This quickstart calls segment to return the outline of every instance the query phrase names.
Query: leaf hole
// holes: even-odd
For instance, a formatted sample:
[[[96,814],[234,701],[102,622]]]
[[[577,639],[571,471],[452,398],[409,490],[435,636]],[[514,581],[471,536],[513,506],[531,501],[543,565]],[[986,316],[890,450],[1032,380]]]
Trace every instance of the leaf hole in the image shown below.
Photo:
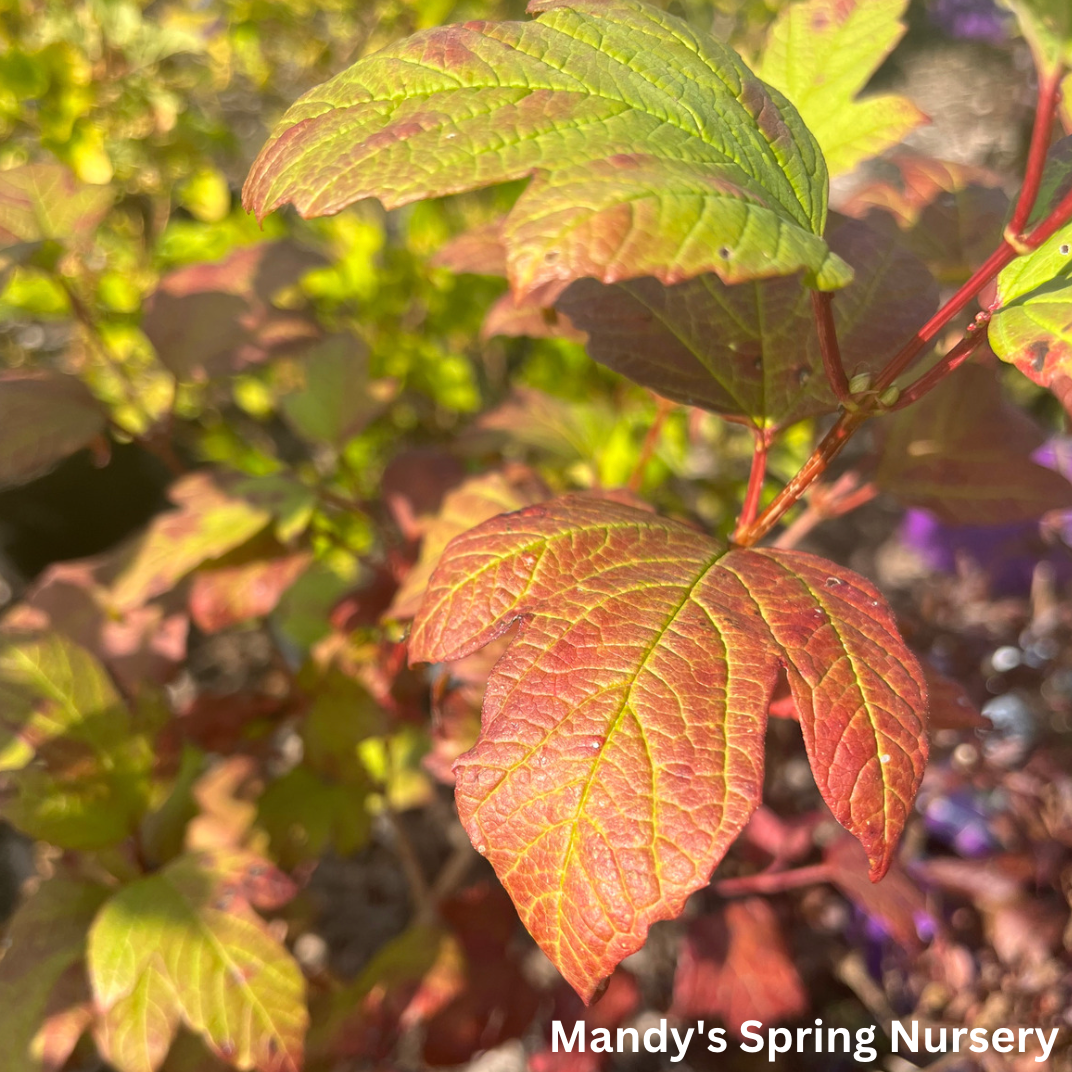
[[[840,585],[843,583],[839,578],[833,577],[828,577],[825,583],[825,587],[835,587]]]
[[[547,251],[544,256],[545,263],[552,264],[559,260],[561,255],[560,251],[551,249]]]
[[[1072,247],[1067,243],[1062,243],[1059,247],[1059,253],[1064,256],[1068,256]]]
[[[719,248],[718,254],[722,259],[727,260],[730,258],[732,252],[729,247],[724,246]]]

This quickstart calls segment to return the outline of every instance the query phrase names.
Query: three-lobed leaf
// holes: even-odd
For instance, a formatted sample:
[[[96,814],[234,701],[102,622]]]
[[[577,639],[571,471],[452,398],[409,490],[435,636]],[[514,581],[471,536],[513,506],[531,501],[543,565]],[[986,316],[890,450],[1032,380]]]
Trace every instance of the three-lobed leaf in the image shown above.
[[[806,0],[787,5],[772,26],[756,74],[788,96],[817,140],[832,176],[843,174],[894,145],[927,119],[908,98],[890,94],[855,99],[904,33],[902,18],[908,5],[907,0]]]
[[[89,933],[88,964],[93,996],[100,1015],[96,1038],[104,1056],[119,1072],[153,1072],[162,1062],[181,1022],[201,1036],[214,1053],[239,1069],[256,1069],[260,1072],[294,1072],[301,1067],[301,1048],[307,1020],[303,978],[296,963],[251,906],[275,908],[293,892],[288,880],[260,860],[245,853],[182,855],[159,872],[129,884],[113,896],[99,912]]]
[[[606,282],[653,274],[668,284],[704,272],[715,272],[728,283],[806,270],[811,285],[832,290],[850,281],[851,271],[824,243],[828,175],[819,148],[791,104],[756,78],[732,50],[639,0],[533,0],[531,22],[473,22],[427,30],[360,61],[293,104],[254,164],[244,190],[244,203],[261,217],[287,202],[307,216],[332,213],[359,199],[377,196],[386,207],[528,177],[532,180],[504,224],[509,276],[517,295],[591,275]]]
[[[640,947],[652,922],[679,914],[689,894],[704,884],[761,799],[766,711],[780,670],[787,671],[817,784],[836,817],[863,842],[875,879],[886,870],[922,774],[927,748],[923,720],[926,703],[922,672],[898,635],[891,612],[876,590],[859,576],[808,554],[773,550],[731,550],[683,525],[611,501],[571,496],[494,518],[451,542],[434,573],[410,639],[411,661],[447,661],[467,656],[521,620],[520,630],[488,681],[480,741],[456,763],[458,812],[477,849],[487,855],[535,939],[586,1001],[619,961]]]

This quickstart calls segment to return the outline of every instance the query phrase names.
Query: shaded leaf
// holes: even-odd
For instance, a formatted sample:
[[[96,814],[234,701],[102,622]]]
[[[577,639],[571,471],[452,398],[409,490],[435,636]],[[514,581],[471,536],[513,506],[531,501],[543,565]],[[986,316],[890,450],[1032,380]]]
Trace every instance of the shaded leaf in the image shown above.
[[[70,170],[60,164],[36,163],[0,171],[0,247],[24,243],[34,243],[51,240],[67,244],[76,244],[90,235],[107,213],[116,197],[109,187],[80,183]]]
[[[739,1038],[743,1022],[756,1019],[767,1025],[803,1014],[809,1005],[803,983],[787,948],[777,917],[769,903],[759,897],[727,902],[721,914],[704,915],[689,925],[675,973],[672,1013],[685,1021],[719,1015]]]
[[[590,279],[573,284],[555,304],[588,338],[587,350],[594,359],[670,399],[743,419],[760,427],[783,426],[815,414],[836,411],[838,404],[824,374],[809,294],[795,278],[727,286],[709,274],[667,289],[652,278],[605,287]],[[837,218],[828,230],[830,246],[855,269],[855,281],[833,300],[843,362],[849,376],[877,372],[937,306],[938,290],[927,269],[900,245],[892,227],[880,232],[858,221]]]
[[[323,258],[294,244],[277,242],[239,248],[220,261],[186,266],[166,275],[146,303],[142,326],[160,360],[178,379],[197,380],[234,373],[316,339],[321,333],[309,317],[300,311],[278,309],[271,303],[275,293],[296,283],[306,271],[323,263]]]
[[[194,575],[190,595],[190,611],[193,621],[203,632],[212,633],[252,619],[266,616],[275,608],[284,593],[308,567],[312,557],[305,552],[280,557],[256,560],[242,564],[200,570]]]
[[[5,737],[0,767],[18,772],[10,776],[17,794],[3,805],[3,815],[29,835],[66,848],[91,849],[114,845],[133,833],[147,806],[149,773],[154,759],[147,739],[135,729],[131,715],[102,666],[89,652],[55,633],[37,636],[0,639],[0,731]]]
[[[1013,364],[1038,385],[1052,389],[1068,410],[1072,403],[1072,227],[1072,222],[1059,230],[1032,253],[1017,258],[998,275],[997,298],[999,304],[990,321],[988,338],[999,358]],[[1037,223],[1072,187],[1072,137],[1061,140],[1050,152],[1032,222]]]
[[[1044,436],[1028,415],[1005,399],[993,369],[968,364],[913,406],[881,419],[882,451],[874,482],[904,503],[928,509],[945,522],[955,524],[983,524],[1037,519],[1050,510],[1072,507],[1072,484],[1061,474],[1032,460],[1031,454],[1044,443]]]
[[[389,380],[369,381],[368,357],[362,345],[351,337],[339,336],[321,343],[306,354],[300,364],[306,382],[300,390],[281,399],[281,411],[297,433],[314,442],[324,442],[339,447],[359,433],[393,395],[395,385]]]
[[[4,1037],[5,1067],[9,1072],[41,1072],[50,1065],[44,1061],[48,1012],[59,1013],[63,1005],[56,1002],[65,975],[72,967],[82,972],[87,928],[108,892],[101,886],[60,876],[44,883],[20,908],[7,931],[5,952],[0,964],[0,1029]]]
[[[900,150],[872,166],[881,177],[857,189],[838,209],[859,219],[878,209],[893,216],[906,233],[905,242],[943,283],[960,284],[981,265],[1001,241],[1009,203],[998,174],[979,168],[940,160]]]
[[[452,541],[433,576],[410,638],[411,661],[454,660],[482,647],[520,618],[522,628],[488,681],[480,742],[456,763],[458,811],[475,846],[488,856],[538,943],[586,1001],[618,962],[641,945],[652,922],[679,914],[688,894],[703,885],[760,800],[766,711],[781,666],[788,671],[816,781],[838,819],[866,843],[874,878],[885,872],[920,778],[926,753],[922,672],[896,632],[891,613],[875,589],[859,576],[811,555],[773,550],[732,550],[682,525],[612,502],[575,496],[495,518]]]
[[[157,517],[129,549],[126,563],[119,572],[111,589],[111,602],[118,610],[128,609],[167,591],[196,567],[237,547],[266,527],[272,517],[268,511],[225,492],[208,472],[197,472],[184,477],[170,488],[169,497],[178,507]]]
[[[86,446],[105,430],[107,418],[102,407],[79,380],[70,376],[42,369],[0,370],[0,486],[27,482],[49,470],[69,455]]]
[[[445,548],[454,537],[495,516],[537,502],[546,497],[547,490],[536,476],[522,466],[510,471],[495,471],[469,479],[445,494],[438,514],[428,522],[424,530],[419,558],[402,582],[387,613],[388,618],[412,618],[417,612],[429,580]]]
[[[826,209],[826,169],[812,137],[785,98],[761,84],[731,50],[675,18],[633,0],[536,0],[532,22],[475,22],[427,30],[364,59],[293,104],[251,169],[243,201],[261,217],[287,202],[307,216],[332,213],[359,199],[376,196],[388,209],[423,198],[534,176],[504,224],[510,280],[519,296],[536,288],[591,275],[608,282],[652,273],[668,283],[713,270],[728,282],[806,270],[818,287],[835,288],[849,281],[849,272],[821,241]]]
[[[158,873],[130,884],[113,896],[99,912],[89,933],[88,962],[94,997],[101,1016],[97,1040],[105,1057],[120,1072],[152,1072],[162,1061],[181,1021],[200,1035],[216,1055],[238,1068],[277,1072],[299,1069],[306,1022],[304,983],[299,968],[250,907],[256,902],[277,906],[279,898],[261,896],[264,881],[287,885],[269,866],[248,853],[182,856]]]
[[[857,101],[859,94],[905,32],[901,20],[909,0],[806,0],[786,6],[771,28],[756,74],[791,100],[819,144],[832,176],[840,175],[902,141],[904,137],[928,118],[907,98],[895,95],[873,95]]]
[[[924,658],[921,662],[926,681],[929,701],[928,728],[932,733],[939,730],[982,729],[991,729],[991,721],[983,715],[962,685],[939,671]]]

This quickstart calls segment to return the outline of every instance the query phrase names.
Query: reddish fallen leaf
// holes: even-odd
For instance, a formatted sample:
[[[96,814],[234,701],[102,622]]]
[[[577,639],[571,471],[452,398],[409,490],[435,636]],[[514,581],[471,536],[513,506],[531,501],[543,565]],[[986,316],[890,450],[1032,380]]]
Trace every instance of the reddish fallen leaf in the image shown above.
[[[748,1020],[760,1020],[765,1026],[802,1014],[809,1004],[803,983],[792,959],[773,908],[762,897],[728,902],[721,914],[706,914],[688,926],[675,976],[672,1013],[685,1022],[717,1016],[722,1017],[730,1030],[739,1036],[742,1023]]]
[[[476,847],[488,856],[538,943],[586,1001],[618,962],[641,945],[652,922],[678,914],[690,892],[701,887],[760,801],[766,709],[780,668],[788,671],[817,785],[838,819],[866,845],[875,879],[885,872],[921,776],[927,749],[921,717],[926,709],[920,668],[897,633],[890,609],[869,582],[829,562],[800,552],[726,549],[683,525],[607,501],[575,495],[495,518],[452,541],[433,576],[410,638],[411,662],[462,659],[522,620],[521,630],[489,680],[480,742],[456,764],[458,811]]]
[[[920,932],[929,926],[930,916],[924,895],[917,884],[894,862],[880,883],[869,882],[867,861],[857,842],[850,838],[841,837],[826,850],[825,859],[833,884],[870,919],[903,948],[911,952],[918,952],[925,944]]]
[[[307,552],[235,565],[204,569],[194,575],[189,598],[190,613],[194,622],[203,632],[212,633],[271,613],[285,592],[307,568],[312,559]]]

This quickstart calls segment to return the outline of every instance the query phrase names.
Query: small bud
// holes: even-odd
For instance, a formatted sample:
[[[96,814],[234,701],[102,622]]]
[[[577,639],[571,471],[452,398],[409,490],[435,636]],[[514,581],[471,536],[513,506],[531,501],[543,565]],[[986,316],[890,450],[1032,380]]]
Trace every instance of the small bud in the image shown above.
[[[900,396],[900,389],[895,386],[891,386],[880,396],[879,400],[882,406],[887,407],[891,407],[896,404]]]
[[[866,373],[862,373],[855,376],[850,380],[849,387],[851,395],[857,395],[865,392],[869,390],[872,384],[872,378],[870,374]]]

